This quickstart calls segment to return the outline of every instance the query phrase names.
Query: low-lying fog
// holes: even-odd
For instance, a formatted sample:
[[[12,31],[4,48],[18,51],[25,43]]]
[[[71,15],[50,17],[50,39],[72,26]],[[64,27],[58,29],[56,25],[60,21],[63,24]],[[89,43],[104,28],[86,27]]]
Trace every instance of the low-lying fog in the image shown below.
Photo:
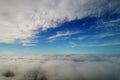
[[[120,80],[120,56],[118,55],[114,56],[114,55],[109,56],[107,55],[28,55],[10,55],[0,55],[0,80]]]

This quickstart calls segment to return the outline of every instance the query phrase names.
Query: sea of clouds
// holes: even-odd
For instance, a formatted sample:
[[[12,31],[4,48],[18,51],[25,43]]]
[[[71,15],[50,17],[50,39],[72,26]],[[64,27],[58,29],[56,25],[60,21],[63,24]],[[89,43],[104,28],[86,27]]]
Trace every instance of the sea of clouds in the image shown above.
[[[118,55],[76,55],[78,54],[74,55],[70,54],[72,55],[0,55],[0,80],[120,80],[120,56]]]

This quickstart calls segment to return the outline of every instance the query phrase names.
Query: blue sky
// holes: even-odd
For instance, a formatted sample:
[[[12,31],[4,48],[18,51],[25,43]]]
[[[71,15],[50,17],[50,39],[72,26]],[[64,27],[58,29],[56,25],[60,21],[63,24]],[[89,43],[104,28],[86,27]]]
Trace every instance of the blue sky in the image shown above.
[[[55,0],[51,1],[37,0],[34,1],[30,0],[24,0],[20,1],[12,0],[10,3],[9,0],[3,0],[5,1],[0,1],[0,32],[0,53],[3,54],[119,54],[120,50],[120,1],[118,0],[100,0],[102,1],[96,0],[63,0],[59,1]]]

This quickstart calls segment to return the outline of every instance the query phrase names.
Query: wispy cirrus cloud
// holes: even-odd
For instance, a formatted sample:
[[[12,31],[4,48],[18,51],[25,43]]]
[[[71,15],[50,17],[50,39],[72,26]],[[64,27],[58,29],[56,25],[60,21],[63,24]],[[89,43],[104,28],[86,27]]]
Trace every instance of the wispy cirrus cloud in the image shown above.
[[[101,19],[97,20],[95,25],[91,26],[91,29],[95,29],[98,30],[103,29],[109,31],[120,31],[120,23],[119,25],[120,21],[119,17],[115,19],[108,18],[110,17],[108,16],[109,17],[105,19],[107,20]]]
[[[85,44],[87,43],[80,43],[82,44],[78,47],[94,47],[107,46],[113,46],[120,45],[120,41],[119,43],[120,38],[115,39],[111,39],[111,38],[115,38],[116,36],[120,36],[120,34],[119,33],[115,33],[105,32],[106,33],[101,33],[94,35],[84,35],[77,38],[76,39],[80,41],[86,41],[89,43]],[[99,41],[100,40],[104,40],[102,39],[107,39],[109,40]],[[89,41],[89,40],[90,40],[91,41]]]
[[[61,32],[63,31],[59,32],[56,33],[56,34],[49,37],[47,38],[50,39],[55,39],[61,37],[70,36],[76,34],[77,34],[81,31],[69,31],[63,32],[65,31]]]
[[[95,40],[102,39],[110,37],[119,36],[120,34],[120,33],[115,33],[107,32],[103,32],[105,33],[101,33],[93,35],[83,35],[77,38],[79,40],[87,40],[85,39],[90,40],[92,40],[90,39]]]
[[[21,1],[15,0],[0,0],[0,43],[13,43],[19,40],[21,44],[25,44],[23,43],[21,43],[25,40],[34,39],[38,31],[44,31],[50,28],[55,28],[60,23],[62,23],[66,21],[70,21],[78,19],[81,19],[87,16],[93,15],[96,16],[100,16],[105,13],[103,12],[106,10],[111,10],[115,9],[114,12],[115,13],[119,13],[120,8],[113,8],[119,5],[119,2],[114,0],[112,0],[109,2],[109,0],[100,0],[102,1],[96,0],[75,0],[77,1],[71,0],[33,0],[19,0]],[[58,35],[58,33],[55,37],[54,35],[53,38],[58,36],[59,38],[60,36],[60,34]],[[64,34],[61,34],[63,36],[70,34],[68,33]],[[110,4],[110,6],[105,4],[105,3],[109,3]],[[30,41],[29,43],[31,43]],[[104,6],[105,5],[107,6]]]
[[[85,45],[81,45],[84,47],[95,47],[108,46],[113,46],[120,45],[120,42],[113,42],[109,43],[111,42],[103,43],[94,43],[93,41],[93,43]]]

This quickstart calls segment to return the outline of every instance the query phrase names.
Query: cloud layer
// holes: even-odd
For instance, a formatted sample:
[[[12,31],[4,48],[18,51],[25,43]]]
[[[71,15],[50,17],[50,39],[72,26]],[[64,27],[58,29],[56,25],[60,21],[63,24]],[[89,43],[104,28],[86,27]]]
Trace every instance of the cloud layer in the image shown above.
[[[115,6],[118,6],[117,0],[113,2],[112,0],[108,3],[110,6],[104,6],[108,1],[109,0],[103,1],[105,0],[98,1],[100,0],[74,0],[76,1],[70,0],[32,0],[20,0],[22,1],[16,0],[10,0],[12,1],[6,0],[0,0],[0,42],[3,43],[13,43],[17,41],[19,41],[21,44],[26,45],[29,43],[31,43],[34,38],[35,40],[37,32],[46,30],[49,28],[53,28],[57,27],[57,25],[62,23],[66,21],[69,21],[77,19],[81,19],[87,16],[92,15],[97,16],[101,16],[103,13],[104,9],[108,8],[108,11],[111,7],[111,11]],[[117,7],[115,11],[114,9],[114,13],[118,13],[119,11],[119,9]],[[98,8],[99,6],[99,10]],[[99,15],[98,13],[99,11]]]
[[[36,56],[32,55],[26,56],[20,56],[16,55],[8,56],[1,55],[0,58],[0,79],[3,80],[14,80],[12,79],[19,80],[120,80],[120,58],[119,54],[118,56],[114,55],[116,56],[111,55],[107,56],[99,55],[42,55]],[[12,74],[13,72],[14,76],[7,77],[4,75],[2,74],[8,73],[8,72]]]

